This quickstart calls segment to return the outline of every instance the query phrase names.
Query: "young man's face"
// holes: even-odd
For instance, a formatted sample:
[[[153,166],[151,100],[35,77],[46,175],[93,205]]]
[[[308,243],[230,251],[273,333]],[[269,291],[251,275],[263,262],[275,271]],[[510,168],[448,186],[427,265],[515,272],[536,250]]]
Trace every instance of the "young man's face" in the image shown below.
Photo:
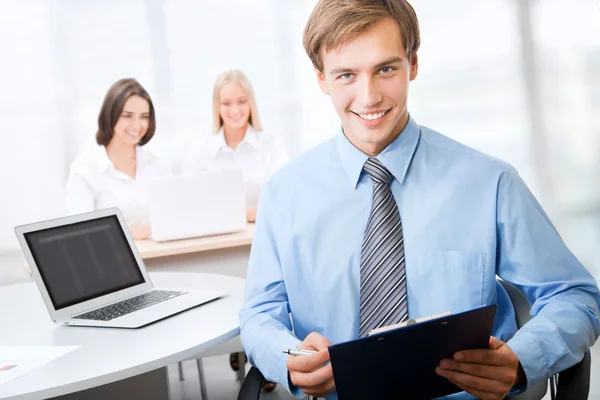
[[[316,70],[318,80],[322,91],[329,95],[341,120],[345,135],[354,146],[365,153],[372,156],[379,154],[383,150],[395,139],[404,127],[408,119],[407,101],[409,82],[416,78],[418,69],[417,55],[413,53],[411,61],[407,58],[398,24],[392,18],[384,18],[364,33],[346,43],[337,51],[322,51],[323,72]]]

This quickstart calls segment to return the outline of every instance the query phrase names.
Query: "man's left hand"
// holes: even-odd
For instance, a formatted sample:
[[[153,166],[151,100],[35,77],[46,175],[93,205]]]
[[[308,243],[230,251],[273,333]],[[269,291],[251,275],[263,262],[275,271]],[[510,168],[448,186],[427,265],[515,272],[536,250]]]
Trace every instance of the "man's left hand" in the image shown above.
[[[503,399],[515,385],[524,381],[525,377],[517,356],[508,345],[495,337],[490,337],[490,349],[470,350],[461,351],[454,354],[453,359],[442,359],[435,372],[445,378],[465,391],[483,400],[490,400]]]

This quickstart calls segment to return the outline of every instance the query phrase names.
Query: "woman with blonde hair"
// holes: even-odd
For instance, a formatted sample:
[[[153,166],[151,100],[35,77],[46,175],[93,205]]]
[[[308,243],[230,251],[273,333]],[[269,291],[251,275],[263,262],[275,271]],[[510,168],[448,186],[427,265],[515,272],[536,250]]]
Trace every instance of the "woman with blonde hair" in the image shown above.
[[[247,216],[248,221],[254,222],[261,188],[267,179],[288,160],[287,152],[281,138],[263,130],[252,85],[246,75],[238,70],[229,70],[220,74],[215,81],[213,92],[213,135],[204,143],[193,150],[188,167],[188,171],[217,171],[234,168],[242,170],[245,185]]]
[[[259,196],[263,185],[272,174],[288,160],[287,152],[281,138],[263,130],[252,85],[246,75],[241,70],[229,70],[221,73],[216,79],[213,90],[213,133],[205,143],[193,150],[188,167],[188,172],[199,171],[218,171],[228,169],[241,169],[245,187],[246,213],[248,222],[255,222]],[[241,365],[237,353],[231,353],[230,366],[237,371]],[[272,391],[275,387],[274,383],[266,382],[263,387],[267,391]]]

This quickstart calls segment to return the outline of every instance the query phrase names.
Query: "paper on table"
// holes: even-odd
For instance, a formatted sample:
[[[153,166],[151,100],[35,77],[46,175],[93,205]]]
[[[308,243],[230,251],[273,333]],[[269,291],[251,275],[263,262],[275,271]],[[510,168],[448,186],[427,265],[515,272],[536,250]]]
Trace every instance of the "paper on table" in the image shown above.
[[[0,346],[0,386],[7,382],[16,378],[30,371],[54,360],[78,348],[80,346]]]

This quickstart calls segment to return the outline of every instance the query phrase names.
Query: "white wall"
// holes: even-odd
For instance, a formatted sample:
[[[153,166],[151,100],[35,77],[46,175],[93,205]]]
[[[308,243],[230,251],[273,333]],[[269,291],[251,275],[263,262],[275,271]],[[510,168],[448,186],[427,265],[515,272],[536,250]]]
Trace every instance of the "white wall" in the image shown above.
[[[338,133],[339,123],[328,98],[320,93],[309,61],[302,47],[302,31],[315,0],[192,1],[178,0],[90,0],[3,0],[0,4],[0,181],[0,253],[18,249],[12,229],[19,224],[64,214],[63,189],[70,163],[79,152],[94,145],[97,115],[106,90],[117,78],[135,76],[149,91],[156,105],[158,132],[147,148],[171,161],[176,172],[191,142],[210,132],[211,94],[214,77],[225,68],[239,68],[246,72],[254,84],[265,129],[282,136],[293,156]],[[594,0],[557,0],[531,1],[528,35],[523,30],[524,0],[413,0],[421,25],[420,75],[411,87],[410,109],[417,121],[515,165],[552,217],[568,244],[588,268],[600,276],[600,105],[600,12]],[[0,258],[0,277],[11,266]],[[528,40],[535,46],[531,52],[522,52]],[[537,86],[528,79],[527,70],[533,73]]]

